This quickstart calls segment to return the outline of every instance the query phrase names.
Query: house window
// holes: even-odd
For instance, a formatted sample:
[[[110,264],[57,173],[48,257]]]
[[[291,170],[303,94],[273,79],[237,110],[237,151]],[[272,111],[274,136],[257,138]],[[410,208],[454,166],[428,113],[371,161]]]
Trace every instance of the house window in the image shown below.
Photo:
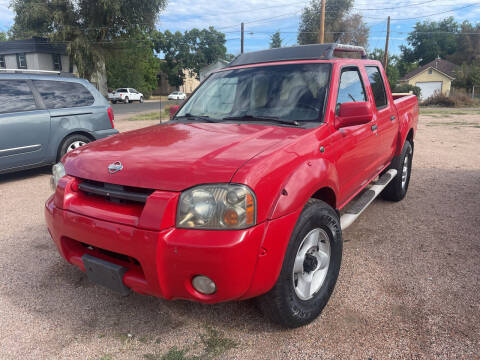
[[[428,74],[432,74],[433,72],[433,70],[431,68],[428,70]]]
[[[25,54],[24,53],[22,54],[17,54],[17,67],[20,69],[27,69],[27,63]]]
[[[2,55],[0,55],[0,68],[6,68],[5,57]]]
[[[55,71],[62,71],[61,55],[57,54],[52,54],[53,60],[53,67]]]

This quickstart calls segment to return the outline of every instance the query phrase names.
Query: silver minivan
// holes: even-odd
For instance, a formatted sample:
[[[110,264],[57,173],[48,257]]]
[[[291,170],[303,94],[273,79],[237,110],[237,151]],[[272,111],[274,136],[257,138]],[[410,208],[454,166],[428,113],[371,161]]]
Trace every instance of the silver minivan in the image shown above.
[[[118,133],[114,128],[114,115],[108,101],[87,80],[51,75],[15,74],[0,73],[0,173],[4,173],[56,163],[67,152],[92,141],[97,140]]]

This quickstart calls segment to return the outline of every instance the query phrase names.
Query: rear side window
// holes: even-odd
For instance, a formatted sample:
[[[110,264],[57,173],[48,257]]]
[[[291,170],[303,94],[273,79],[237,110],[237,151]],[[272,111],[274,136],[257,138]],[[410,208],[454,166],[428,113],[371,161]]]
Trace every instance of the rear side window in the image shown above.
[[[121,92],[119,93],[124,92],[128,92],[127,89],[121,88],[122,89],[117,89],[116,92]]]
[[[340,81],[339,90],[337,100],[337,105],[348,102],[362,102],[367,101],[363,84],[361,78],[360,74],[357,68],[347,68],[342,71]]]
[[[41,80],[34,80],[34,84],[40,93],[47,108],[52,109],[67,108],[89,106],[95,102],[94,98],[88,89],[81,84],[72,82]]]
[[[375,102],[376,107],[379,108],[383,107],[387,105],[387,101],[386,92],[383,79],[379,70],[377,66],[367,66],[366,69],[373,94]]]
[[[0,113],[7,113],[27,111],[35,110],[37,108],[34,97],[29,86],[26,81],[14,80],[0,80]]]

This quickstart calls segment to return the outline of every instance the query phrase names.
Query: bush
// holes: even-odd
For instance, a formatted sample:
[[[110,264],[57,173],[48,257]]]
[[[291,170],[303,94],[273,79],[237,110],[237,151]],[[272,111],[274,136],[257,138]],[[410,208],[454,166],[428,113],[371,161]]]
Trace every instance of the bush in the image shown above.
[[[425,100],[423,101],[421,105],[426,106],[439,106],[450,107],[454,107],[457,105],[456,104],[455,100],[447,96],[440,92],[436,92],[436,93]]]
[[[411,91],[419,98],[420,98],[421,93],[421,89],[419,87],[408,84],[399,84],[394,88],[393,92],[398,93],[407,93]]]
[[[463,89],[452,89],[450,97],[451,98],[455,101],[456,106],[463,107],[473,106],[478,105],[478,100],[476,99],[472,99],[471,95],[470,95]]]

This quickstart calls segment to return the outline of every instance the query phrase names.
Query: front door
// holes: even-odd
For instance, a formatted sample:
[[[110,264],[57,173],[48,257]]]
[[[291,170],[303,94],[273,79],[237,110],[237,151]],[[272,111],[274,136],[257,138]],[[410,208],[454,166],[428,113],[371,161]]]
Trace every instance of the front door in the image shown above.
[[[0,80],[0,171],[42,163],[46,160],[46,153],[49,142],[50,130],[50,115],[48,110],[40,109],[32,92],[29,82],[24,80]]]
[[[339,129],[335,135],[335,140],[332,144],[331,148],[335,152],[336,164],[340,192],[338,201],[340,206],[349,199],[364,185],[374,176],[377,168],[378,140],[376,125],[375,120],[365,124],[347,127]],[[359,70],[356,66],[348,66],[341,69],[338,93],[336,103],[337,110],[340,104],[347,102],[363,102],[368,100],[361,74]]]

